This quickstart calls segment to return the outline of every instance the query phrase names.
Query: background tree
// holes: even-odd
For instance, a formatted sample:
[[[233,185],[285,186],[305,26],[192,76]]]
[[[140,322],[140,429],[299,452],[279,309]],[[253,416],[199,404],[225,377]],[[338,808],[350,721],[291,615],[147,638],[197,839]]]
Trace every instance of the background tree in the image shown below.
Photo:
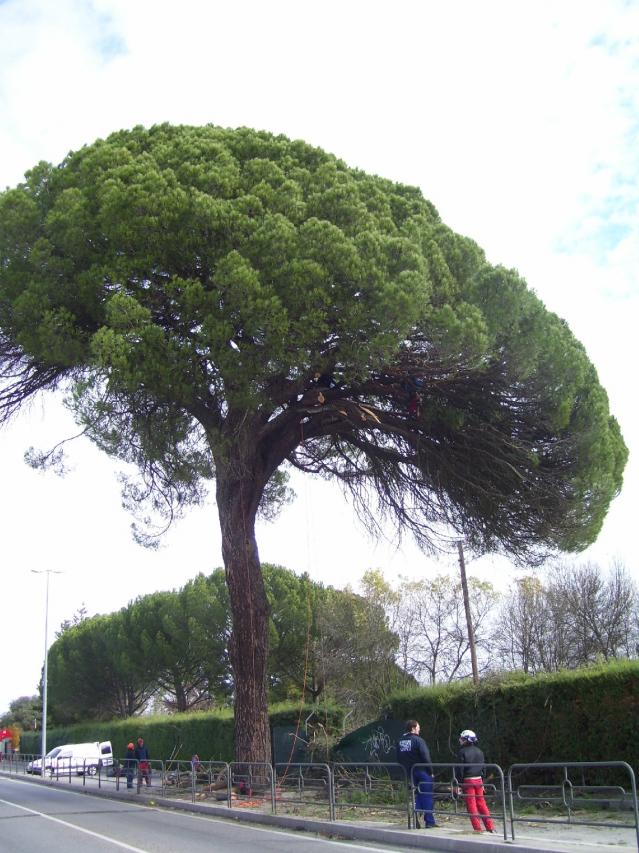
[[[623,566],[614,562],[606,575],[597,564],[589,562],[581,565],[558,564],[551,572],[548,583],[549,598],[561,602],[562,617],[570,624],[571,648],[571,665],[576,666],[602,659],[607,661],[632,654],[632,620],[637,611],[637,588]]]
[[[155,711],[179,712],[226,704],[233,694],[234,686],[228,654],[230,622],[224,571],[218,568],[208,577],[199,575],[180,589],[141,596],[120,611],[71,624],[58,636],[50,651],[49,689],[56,718],[61,722],[90,718],[97,719],[146,711],[150,700]],[[391,691],[414,681],[395,663],[396,636],[391,630],[379,600],[323,586],[285,568],[267,564],[263,567],[268,600],[272,602],[268,679],[270,700],[278,701],[293,698],[316,702],[326,698],[348,704],[358,720],[375,713]],[[129,702],[127,689],[133,684],[139,689]],[[125,700],[110,701],[112,691]],[[128,630],[125,640],[120,633],[124,624]]]
[[[447,635],[447,642],[444,647],[442,674],[448,682],[469,675],[469,664],[471,660],[471,652],[468,634],[468,626],[464,606],[461,581],[454,586],[450,612],[451,620]],[[491,583],[471,577],[468,581],[470,612],[479,670],[480,672],[488,667],[491,653],[489,640],[490,622],[498,596]]]
[[[566,668],[575,668],[597,661],[636,656],[639,637],[637,630],[638,594],[636,586],[624,566],[614,561],[607,574],[596,564],[556,564],[548,573],[545,579],[533,576],[520,579],[505,599],[498,615],[493,641],[495,651],[505,666],[520,668],[532,674],[542,671],[556,671]]]
[[[42,712],[42,700],[37,694],[32,696],[21,696],[10,702],[8,711],[3,714],[0,718],[0,727],[3,728],[10,726],[15,726],[21,731],[27,731],[41,728]]]
[[[199,575],[184,586],[180,591],[181,606],[188,615],[190,626],[190,634],[194,657],[199,658],[206,685],[206,689],[211,707],[228,705],[233,689],[233,679],[229,656],[229,645],[232,627],[231,622],[227,588],[223,569],[217,569],[209,576]]]
[[[378,593],[368,589],[360,596],[349,589],[339,590],[314,582],[305,574],[299,576],[282,567],[264,566],[266,588],[271,608],[271,635],[269,665],[270,696],[275,699],[303,697],[315,703],[328,699],[350,708],[355,715],[350,722],[369,719],[376,714],[390,692],[413,681],[396,662],[398,639],[390,626]]]
[[[87,718],[99,719],[126,718],[139,712],[146,706],[156,687],[153,673],[149,671],[136,643],[136,636],[131,612],[126,608],[114,614],[87,619],[63,632],[49,648],[48,694],[52,718],[59,723],[73,723]]]
[[[535,627],[536,652],[538,660],[537,669],[541,671],[557,671],[561,669],[574,667],[576,663],[572,620],[565,605],[565,601],[561,592],[557,587],[546,583],[543,592],[543,610]]]
[[[370,598],[381,606],[385,611],[390,629],[395,633],[398,639],[397,659],[402,671],[411,679],[414,668],[411,653],[413,641],[417,631],[417,611],[413,604],[411,593],[414,582],[400,579],[400,584],[398,588],[394,588],[386,581],[381,570],[370,570],[365,572],[360,583],[366,597]]]
[[[412,618],[412,610],[401,586],[396,589],[386,580],[381,569],[366,570],[359,584],[363,595],[370,605],[385,613],[387,629],[397,638],[395,657],[397,668],[393,677],[394,689],[400,689],[415,685],[416,680],[411,672],[411,662],[408,656],[408,651],[414,629]]]
[[[316,652],[318,640],[318,616],[325,600],[325,591],[321,584],[314,583],[306,572],[300,576],[289,570],[266,564],[263,568],[270,610],[271,629],[270,633],[269,674],[269,690],[271,698],[278,700],[302,697],[313,702],[317,701],[325,686]]]
[[[167,709],[183,712],[200,706],[209,696],[201,659],[194,651],[193,640],[194,627],[187,613],[182,609],[179,594],[175,592],[158,592],[139,598],[128,608],[131,612],[131,622],[138,638],[140,651],[153,675],[159,694]]]
[[[399,639],[390,629],[383,608],[377,603],[354,593],[350,589],[338,590],[328,587],[318,618],[318,640],[315,651],[318,679],[323,686],[323,695],[352,710],[354,714],[350,721],[354,725],[375,718],[388,695],[411,680],[395,662]]]
[[[595,540],[613,495],[619,490],[627,452],[593,367],[565,324],[545,309],[515,272],[489,266],[477,244],[450,231],[418,190],[369,176],[304,143],[253,131],[162,126],[123,131],[69,155],[57,169],[43,162],[27,174],[25,183],[0,195],[0,405],[5,418],[41,389],[63,387],[84,433],[110,454],[140,467],[142,485],[128,487],[130,505],[140,507],[145,499],[169,517],[202,495],[202,481],[214,477],[233,627],[229,648],[234,674],[237,759],[266,760],[270,752],[267,716],[268,607],[255,536],[257,511],[271,512],[285,496],[284,464],[342,480],[372,530],[388,515],[427,548],[444,523],[476,550],[504,550],[519,558],[538,559],[547,549],[579,550]],[[54,452],[31,461],[56,461]]]
[[[83,620],[87,618],[88,612],[83,602],[81,607],[76,610],[70,619],[66,619],[61,623],[60,628],[56,631],[55,636],[58,637],[72,626],[80,624]]]
[[[517,580],[503,602],[497,617],[492,643],[495,654],[506,669],[521,669],[528,674],[535,674],[542,666],[543,656],[540,652],[540,639],[545,635],[545,625],[547,620],[545,591],[538,576],[526,576]]]
[[[401,603],[397,613],[400,641],[400,659],[405,661],[406,670],[420,681],[432,684],[442,681],[451,681],[468,675],[470,671],[470,651],[461,585],[457,578],[447,575],[439,575],[433,579],[420,581],[404,581],[397,591],[401,598]],[[496,593],[491,584],[469,576],[468,581],[471,616],[479,659],[482,652],[488,652],[488,631],[489,619],[496,601]]]
[[[166,709],[179,712],[208,708],[215,704],[215,695],[220,678],[228,667],[226,656],[228,607],[226,594],[220,602],[213,585],[201,574],[179,591],[157,593],[140,597],[127,607],[127,615],[133,628],[133,636]]]

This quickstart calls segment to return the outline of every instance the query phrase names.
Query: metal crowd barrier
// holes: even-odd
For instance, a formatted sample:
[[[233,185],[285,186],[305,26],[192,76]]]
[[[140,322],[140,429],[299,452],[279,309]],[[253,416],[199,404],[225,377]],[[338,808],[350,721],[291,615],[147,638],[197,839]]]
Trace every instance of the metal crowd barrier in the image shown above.
[[[188,794],[193,802],[195,799],[195,789],[196,781],[194,773],[194,769],[191,761],[179,760],[174,760],[170,764],[165,766],[163,770],[162,777],[163,783],[162,792],[164,797],[173,796],[179,798]]]
[[[203,761],[194,767],[193,794],[194,801],[198,796],[203,798],[214,793],[216,800],[226,802],[227,806],[231,803],[231,774],[228,762],[218,761]]]
[[[334,790],[333,795],[335,815],[341,815],[346,810],[354,810],[373,807],[377,810],[391,810],[406,814],[407,824],[411,828],[411,815],[409,791],[406,772],[401,765],[394,763],[382,763],[334,762],[333,767],[333,780]]]
[[[58,781],[71,780],[75,777],[89,778],[94,777],[104,779],[113,774],[116,762],[112,765],[103,765],[101,761],[97,764],[84,760],[79,763],[70,758],[61,759],[56,761],[55,766],[45,768],[45,774],[28,769],[28,765],[37,760],[41,760],[41,754],[13,753],[4,756],[0,769],[12,775],[29,774],[46,779]]]
[[[112,782],[115,786],[116,791],[119,791],[121,786],[135,788],[139,794],[140,789],[139,785],[138,762],[136,759],[120,759],[114,757],[113,764],[113,768],[110,774],[107,769],[106,778],[106,782]],[[102,778],[102,774],[100,774],[98,780],[99,787],[101,786]]]
[[[291,804],[310,805],[314,806],[320,804],[328,808],[329,820],[335,820],[334,781],[331,769],[327,763],[288,763],[282,762],[274,765],[274,790],[273,813],[276,813],[278,803],[285,805]]]
[[[163,796],[180,798],[188,795],[192,802],[209,794],[215,793],[215,797],[228,805],[230,797],[229,775],[229,768],[227,762],[173,760],[164,767],[162,775],[163,782],[162,786]]]
[[[12,775],[27,774],[26,768],[28,763],[41,756],[35,756],[30,754],[12,753],[4,756],[0,769]]]
[[[376,809],[403,814],[409,828],[415,825],[415,787],[400,764],[374,762],[296,763],[197,762],[149,761],[149,773],[142,772],[137,761],[132,775],[137,794],[147,787],[165,796],[188,797],[192,800],[213,796],[229,808],[270,806],[272,814],[289,803],[311,807],[319,805],[328,810],[328,820],[335,821],[347,810]],[[634,829],[639,851],[639,808],[635,775],[631,765],[622,761],[606,762],[554,762],[512,765],[505,776],[500,766],[486,763],[485,795],[493,820],[502,823],[504,840],[508,840],[507,825],[514,841],[516,836],[515,824],[519,822]],[[456,762],[433,763],[433,814],[450,818],[469,819],[455,774]],[[79,774],[77,768],[60,763],[41,778],[70,783],[114,784],[117,791],[126,781],[125,759],[115,759],[112,767],[98,766],[93,780],[85,763]],[[10,774],[26,774],[29,763],[41,755],[13,754],[4,757],[0,771]],[[597,819],[589,813],[596,807],[629,811],[633,822]],[[565,811],[565,817],[521,814],[521,808],[532,805],[541,810],[546,806]],[[426,765],[415,765],[416,769],[426,769]]]
[[[436,820],[438,815],[468,821],[470,816],[465,807],[464,794],[459,791],[463,788],[461,779],[457,779],[455,774],[458,762],[422,764],[414,764],[414,769],[428,770],[431,765],[433,769],[433,816]],[[485,799],[490,811],[490,816],[494,822],[501,822],[504,840],[508,841],[507,830],[507,816],[505,779],[503,771],[499,765],[487,763],[484,765],[487,778],[483,784]],[[411,779],[410,815],[409,826],[415,825],[415,795],[418,791]],[[481,821],[482,815],[477,816]]]
[[[628,806],[633,813],[635,833],[639,850],[639,811],[635,775],[631,766],[624,761],[607,762],[543,762],[531,764],[515,764],[510,767],[507,774],[510,808],[511,837],[515,840],[515,822],[594,826],[617,828],[633,828],[631,824],[575,818],[575,811],[580,810],[588,811],[594,806],[608,806],[615,801],[620,809]],[[515,802],[554,805],[559,808],[565,808],[567,819],[531,815],[517,816],[515,810]],[[630,783],[630,793],[621,785],[614,784],[604,785],[587,784],[585,776],[587,770],[604,771],[613,771],[615,775],[624,776]],[[541,772],[546,778],[542,782],[538,777],[535,784],[519,784],[514,788],[513,773],[520,775],[533,774],[537,778]],[[574,775],[581,775],[581,780],[575,780]]]
[[[270,800],[271,812],[275,814],[275,790],[273,766],[267,762],[229,762],[229,774],[231,791],[228,802],[229,808],[250,806]],[[236,799],[231,795],[235,791]]]

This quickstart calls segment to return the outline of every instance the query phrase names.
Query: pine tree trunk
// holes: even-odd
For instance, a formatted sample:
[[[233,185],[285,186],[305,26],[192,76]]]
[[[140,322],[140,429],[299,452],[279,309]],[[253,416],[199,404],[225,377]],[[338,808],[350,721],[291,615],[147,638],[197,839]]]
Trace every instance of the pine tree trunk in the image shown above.
[[[268,623],[269,609],[262,575],[255,534],[255,518],[261,492],[253,479],[223,472],[218,468],[216,472],[217,486],[217,500],[222,536],[222,550],[232,616],[232,631],[229,649],[235,688],[234,719],[235,725],[235,760],[243,762],[271,762],[271,753],[267,698]]]
[[[187,699],[185,690],[183,684],[177,677],[174,682],[176,702],[176,712],[185,712],[187,709]]]

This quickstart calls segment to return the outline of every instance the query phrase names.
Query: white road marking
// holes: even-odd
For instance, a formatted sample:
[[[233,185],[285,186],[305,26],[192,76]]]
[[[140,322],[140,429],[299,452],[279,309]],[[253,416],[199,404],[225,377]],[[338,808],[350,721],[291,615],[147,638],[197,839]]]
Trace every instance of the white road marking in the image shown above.
[[[130,851],[130,853],[149,853],[140,848],[132,846],[96,832],[83,828],[63,820],[13,802],[2,799],[0,799],[0,803],[16,808],[77,831],[112,844],[124,850]]]

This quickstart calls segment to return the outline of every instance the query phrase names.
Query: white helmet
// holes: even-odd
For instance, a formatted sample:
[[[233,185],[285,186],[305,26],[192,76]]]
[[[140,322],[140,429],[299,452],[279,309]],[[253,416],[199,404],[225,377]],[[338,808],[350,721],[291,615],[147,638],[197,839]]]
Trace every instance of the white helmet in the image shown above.
[[[466,740],[470,742],[477,742],[477,735],[471,730],[465,729],[460,734],[460,739]]]

